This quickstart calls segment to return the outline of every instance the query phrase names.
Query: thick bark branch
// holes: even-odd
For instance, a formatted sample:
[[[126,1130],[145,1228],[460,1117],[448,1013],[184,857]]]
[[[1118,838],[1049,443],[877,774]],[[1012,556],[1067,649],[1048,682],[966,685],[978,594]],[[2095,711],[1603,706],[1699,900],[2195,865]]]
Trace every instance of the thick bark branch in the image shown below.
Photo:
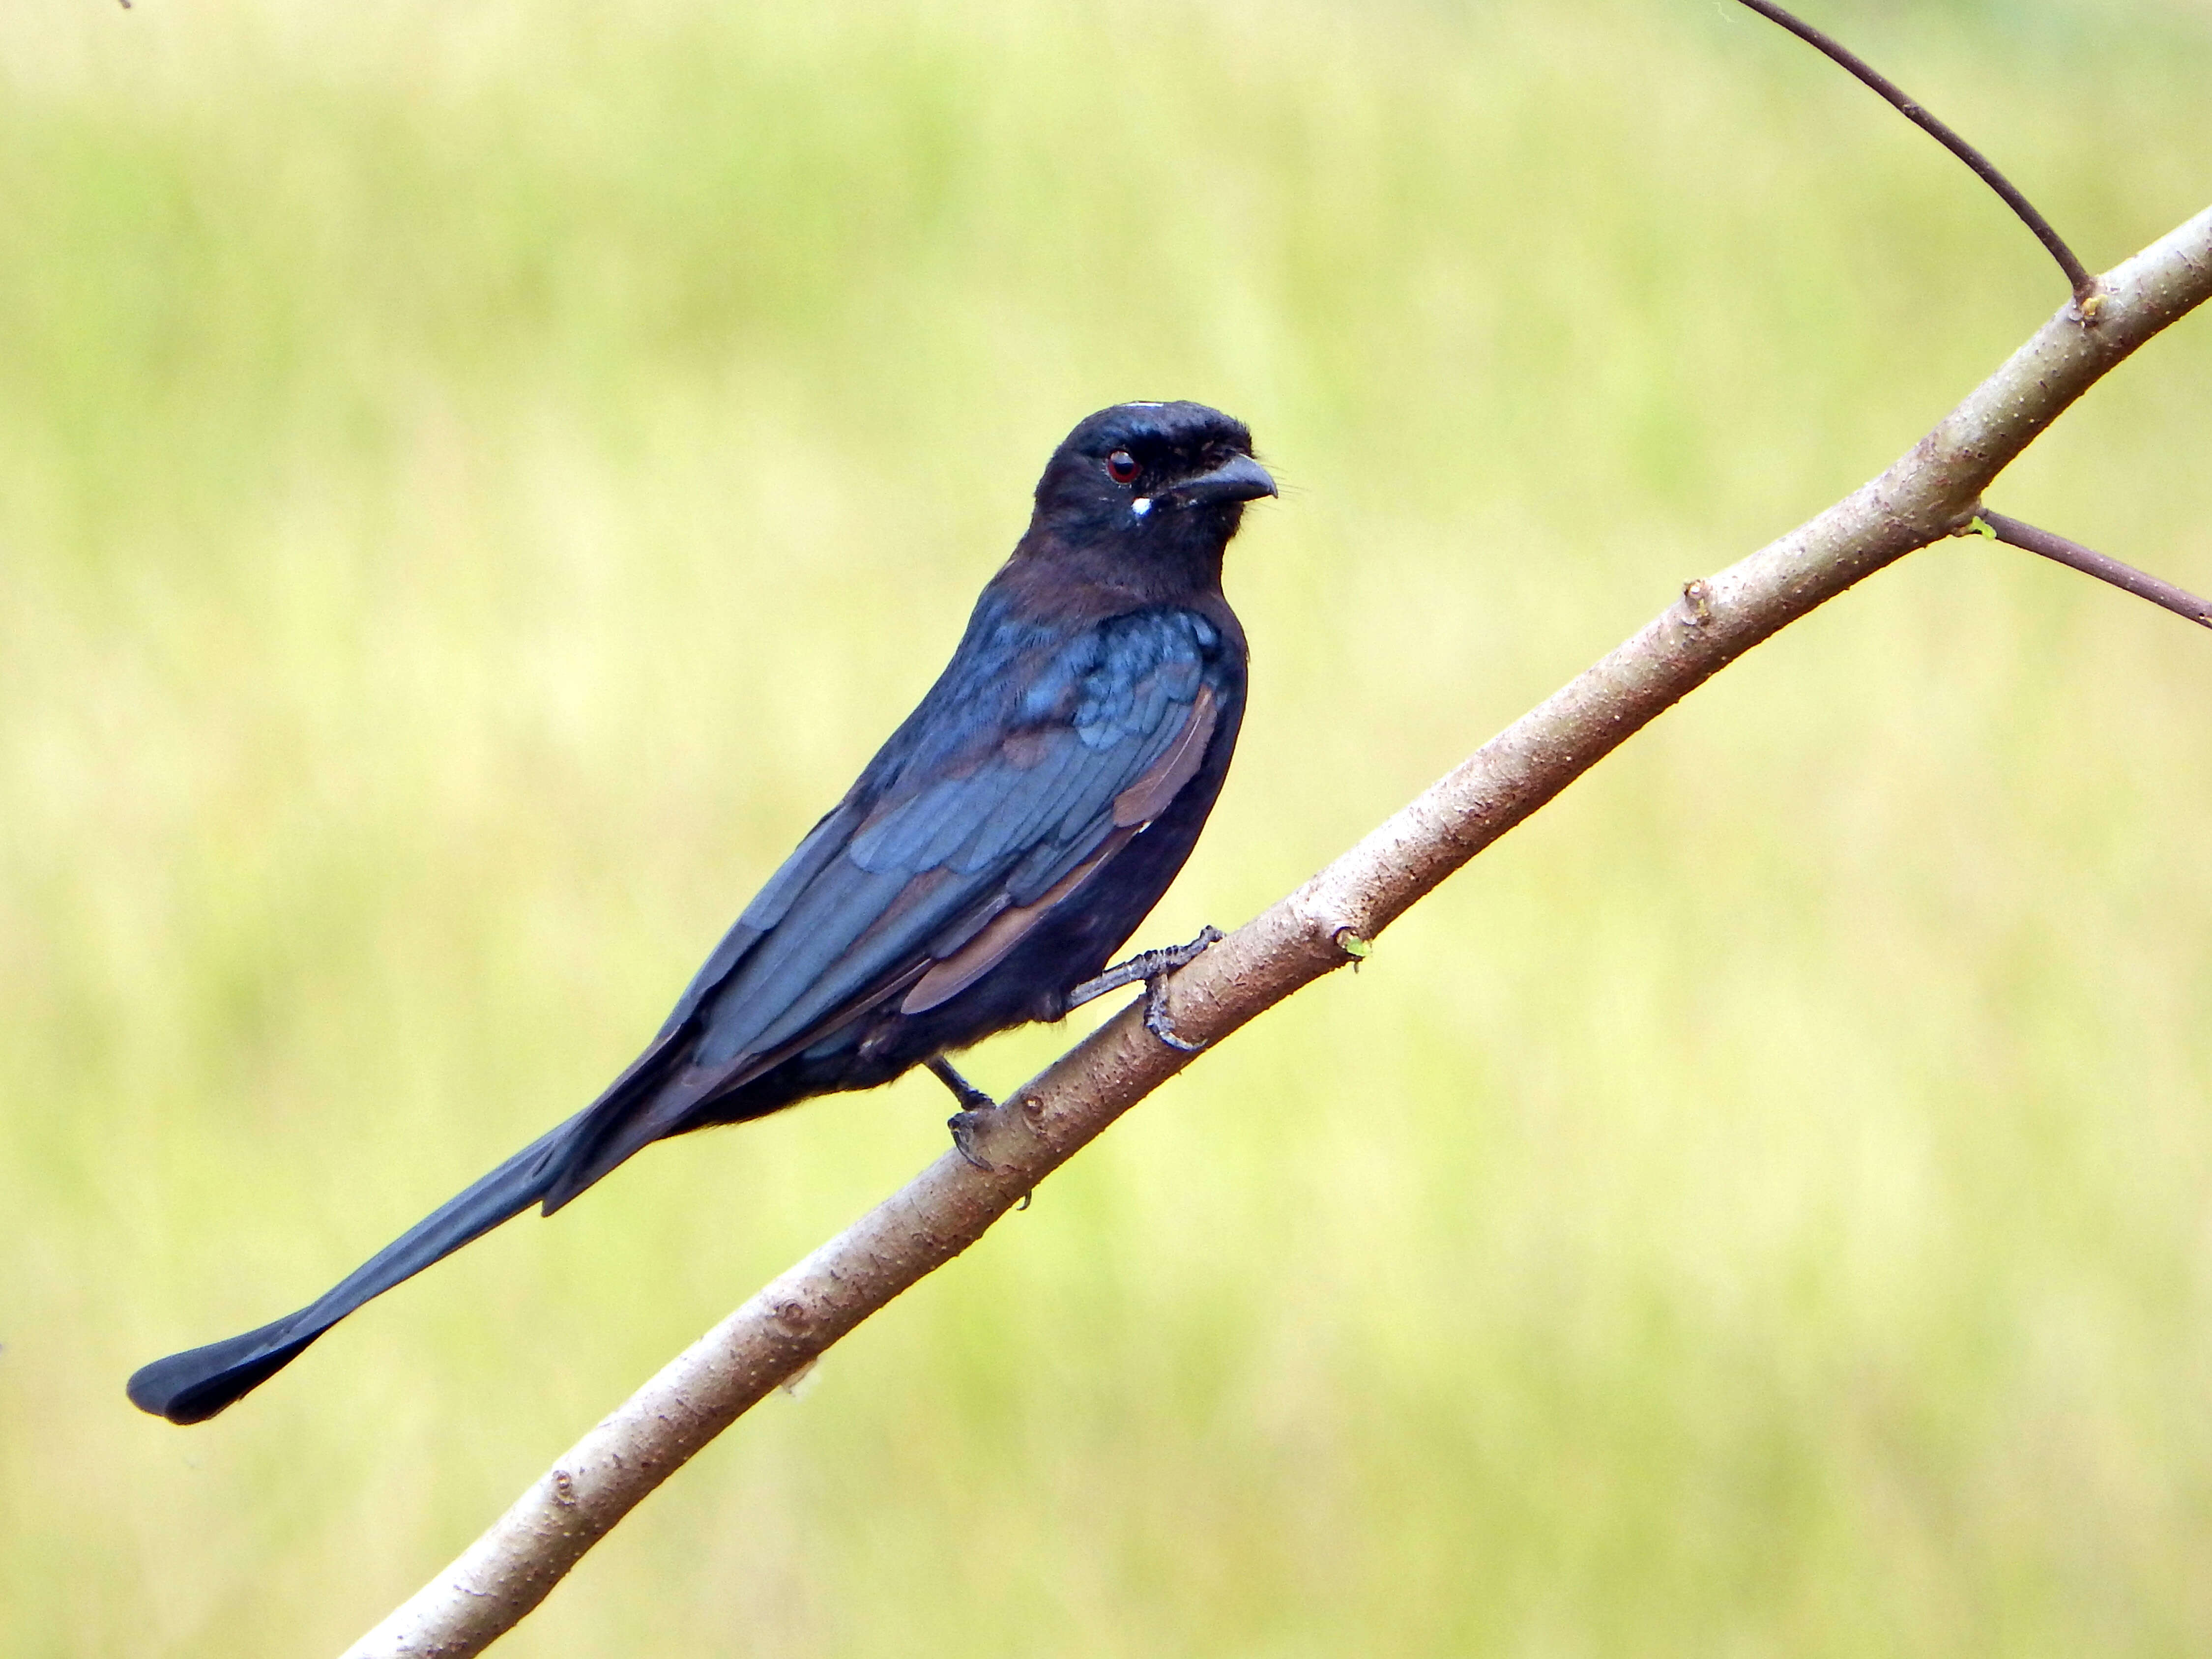
[[[1393,920],[1659,714],[1748,649],[1863,578],[1967,523],[1988,483],[2057,416],[2136,348],[2212,295],[2212,209],[2100,279],[2095,307],[2067,306],[1893,466],[1819,517],[1713,577],[1687,583],[1681,598],[1637,635],[1501,733],[1310,881],[1176,975],[1170,994],[1176,1030],[1217,1042],[1308,982],[1357,957]],[[949,1151],[898,1193],[757,1293],[577,1443],[450,1568],[349,1650],[347,1659],[474,1655],[524,1616],[631,1507],[744,1412],[893,1297],[977,1241],[995,1219],[1131,1106],[1191,1061],[1150,1036],[1133,1008],[1109,1022],[994,1111],[982,1114],[972,1146],[994,1164],[987,1171]]]

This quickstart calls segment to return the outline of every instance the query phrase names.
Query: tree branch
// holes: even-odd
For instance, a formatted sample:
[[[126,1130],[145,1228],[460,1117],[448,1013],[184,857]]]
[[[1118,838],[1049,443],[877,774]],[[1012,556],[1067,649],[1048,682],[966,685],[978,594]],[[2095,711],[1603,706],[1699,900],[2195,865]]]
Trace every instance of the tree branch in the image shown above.
[[[1771,0],[1741,0],[1743,4],[1806,41],[1881,96],[1905,117],[1936,139],[1998,195],[2045,246],[2063,272],[2086,319],[2094,320],[2095,308],[2088,303],[2096,293],[2095,279],[2040,211],[1976,148],[1883,74],[1832,37],[1794,15]]]
[[[2162,580],[2069,539],[1984,507],[1966,528],[1967,532],[1985,532],[1991,538],[2037,554],[2100,580],[2206,627],[2212,627],[2212,603]]]
[[[1808,523],[1711,578],[1695,581],[1648,626],[1497,737],[1302,887],[1206,953],[1170,982],[1174,1027],[1188,1036],[1218,1042],[1305,984],[1358,957],[1393,920],[1669,706],[1755,645],[1877,569],[1969,524],[1982,491],[2054,418],[2136,348],[2212,295],[2212,208],[2103,277],[2106,302],[2093,330],[2069,304],[1889,470]],[[949,1151],[908,1185],[756,1294],[576,1444],[451,1567],[349,1650],[347,1659],[473,1655],[522,1618],[631,1507],[744,1412],[896,1296],[978,1241],[994,1220],[1131,1106],[1192,1061],[1148,1036],[1134,1007],[1109,1021],[995,1110],[979,1114],[972,1147],[994,1166],[984,1170]]]

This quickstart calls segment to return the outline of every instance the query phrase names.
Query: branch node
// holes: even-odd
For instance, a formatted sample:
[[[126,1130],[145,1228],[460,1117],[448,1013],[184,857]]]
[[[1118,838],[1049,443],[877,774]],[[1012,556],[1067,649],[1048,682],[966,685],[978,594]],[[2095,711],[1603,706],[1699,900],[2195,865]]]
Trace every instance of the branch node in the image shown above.
[[[1705,580],[1698,577],[1685,583],[1682,591],[1683,602],[1688,624],[1692,627],[1701,629],[1710,624],[1712,619],[1711,589]]]
[[[820,1362],[820,1355],[817,1354],[808,1358],[775,1385],[787,1396],[795,1400],[800,1398],[814,1377]]]
[[[573,1478],[566,1468],[556,1467],[552,1473],[551,1480],[553,1501],[564,1509],[573,1509],[578,1501]]]

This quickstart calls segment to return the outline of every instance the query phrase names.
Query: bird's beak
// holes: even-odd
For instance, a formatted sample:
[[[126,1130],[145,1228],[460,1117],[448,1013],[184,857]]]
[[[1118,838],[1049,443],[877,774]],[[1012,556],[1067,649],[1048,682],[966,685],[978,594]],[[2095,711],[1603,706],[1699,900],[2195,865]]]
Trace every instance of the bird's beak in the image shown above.
[[[1176,485],[1164,493],[1170,501],[1191,506],[1245,501],[1278,495],[1277,486],[1268,472],[1248,455],[1237,454],[1219,467]]]

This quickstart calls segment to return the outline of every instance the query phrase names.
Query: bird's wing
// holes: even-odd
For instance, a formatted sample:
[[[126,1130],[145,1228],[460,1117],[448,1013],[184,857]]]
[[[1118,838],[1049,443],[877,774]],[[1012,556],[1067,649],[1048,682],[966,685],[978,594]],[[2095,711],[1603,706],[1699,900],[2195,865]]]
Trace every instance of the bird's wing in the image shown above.
[[[951,994],[913,1000],[923,980],[1007,913],[1035,908],[1107,847],[1150,821],[1197,769],[1216,711],[1203,672],[1218,636],[1212,624],[1191,611],[1152,611],[1114,618],[1066,643],[1028,675],[1018,696],[998,686],[921,711],[933,725],[975,732],[963,742],[916,742],[913,761],[891,771],[855,822],[826,819],[747,912],[763,934],[699,1004],[702,1030],[692,1064],[718,1068],[792,1048],[872,990],[912,978],[906,1012],[917,1012]]]
[[[558,1204],[644,1144],[673,1131],[699,1105],[887,1005],[916,1014],[950,1000],[1005,957],[1022,936],[1164,809],[1198,770],[1221,710],[1206,672],[1222,642],[1215,624],[1196,612],[1164,608],[1113,617],[1042,654],[1031,649],[956,662],[842,805],[821,821],[753,901],[686,992],[652,1049],[607,1091],[570,1148],[572,1171],[547,1201]]]

